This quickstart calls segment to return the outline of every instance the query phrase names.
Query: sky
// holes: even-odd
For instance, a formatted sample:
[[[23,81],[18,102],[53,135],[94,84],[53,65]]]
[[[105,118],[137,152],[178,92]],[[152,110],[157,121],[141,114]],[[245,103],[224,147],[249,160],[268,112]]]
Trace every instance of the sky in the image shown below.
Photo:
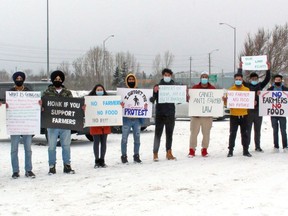
[[[153,60],[157,54],[162,54],[168,50],[174,55],[174,61],[171,68],[174,72],[189,71],[190,67],[189,57],[192,57],[192,71],[208,71],[208,53],[211,53],[211,73],[232,72],[234,68],[234,30],[226,25],[219,25],[220,22],[226,23],[236,28],[236,55],[243,49],[243,44],[248,33],[255,34],[259,28],[272,29],[276,25],[284,25],[287,21],[287,15],[288,1],[284,0],[195,0],[49,0],[49,32],[50,54],[50,70],[56,69],[63,60],[70,63],[77,58],[83,56],[90,48],[103,45],[103,41],[111,35],[115,35],[106,41],[105,45],[106,49],[113,53],[130,51],[140,64],[142,70],[148,74],[153,71]],[[46,71],[47,54],[47,0],[0,0],[1,11],[0,16],[0,70],[4,69],[10,73],[19,70],[31,69],[36,73],[42,70]]]

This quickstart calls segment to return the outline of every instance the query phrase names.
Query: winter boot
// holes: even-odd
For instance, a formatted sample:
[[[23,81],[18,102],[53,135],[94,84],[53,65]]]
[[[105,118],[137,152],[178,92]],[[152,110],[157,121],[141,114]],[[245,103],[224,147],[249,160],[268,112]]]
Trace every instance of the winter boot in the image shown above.
[[[20,177],[19,172],[14,172],[12,176],[13,179],[16,179]]]
[[[203,157],[207,157],[208,155],[207,148],[202,148],[201,153]]]
[[[34,173],[31,171],[29,171],[25,173],[25,176],[31,178],[35,178],[36,177]]]
[[[124,164],[128,164],[127,155],[122,155],[121,158],[122,163]]]
[[[134,161],[134,163],[142,163],[142,160],[141,162],[139,154],[135,154],[133,157]]]
[[[99,166],[102,168],[106,168],[107,166],[105,163],[104,159],[99,159]]]
[[[188,157],[191,158],[193,158],[195,155],[195,151],[192,147],[191,149],[190,147]]]
[[[155,162],[159,161],[158,154],[159,153],[153,153],[153,159]]]
[[[172,151],[171,149],[167,151],[166,156],[167,160],[174,160],[177,158],[173,156]]]
[[[51,166],[49,166],[49,170],[48,174],[51,175],[56,174],[56,168],[55,164]]]
[[[67,174],[75,174],[75,171],[72,169],[70,164],[64,164],[64,167],[63,172]]]
[[[99,168],[100,166],[100,159],[96,159],[95,162],[94,168]]]

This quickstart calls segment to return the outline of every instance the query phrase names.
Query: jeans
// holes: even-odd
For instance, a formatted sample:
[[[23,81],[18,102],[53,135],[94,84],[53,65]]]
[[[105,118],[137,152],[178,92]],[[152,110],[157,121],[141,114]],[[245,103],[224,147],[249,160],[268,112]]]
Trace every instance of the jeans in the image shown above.
[[[141,128],[140,119],[138,118],[131,118],[123,117],[122,135],[121,144],[121,151],[122,155],[127,155],[127,144],[128,138],[130,131],[131,127],[133,129],[134,145],[134,155],[139,154],[140,144],[140,132]]]
[[[166,141],[166,151],[171,150],[172,146],[173,134],[175,123],[175,116],[161,116],[157,115],[155,121],[155,129],[154,142],[153,153],[158,153],[160,145],[160,142],[164,127],[165,125]]]
[[[49,166],[52,166],[56,164],[56,148],[58,136],[60,137],[60,141],[62,149],[62,155],[63,163],[66,164],[70,164],[70,154],[71,134],[71,130],[63,129],[52,128],[48,128],[47,130],[48,134],[48,142],[49,146],[48,151],[49,162]]]
[[[98,160],[100,157],[100,159],[104,159],[105,157],[106,152],[106,148],[107,138],[108,134],[103,134],[99,135],[93,135],[94,142],[93,147],[94,154],[95,158],[95,160]],[[99,145],[101,141],[100,154],[99,156]]]
[[[19,172],[19,167],[18,152],[18,148],[21,136],[19,135],[11,135],[11,160],[13,172]],[[23,135],[22,137],[24,146],[25,154],[25,172],[32,171],[32,151],[31,149],[32,135]]]
[[[249,145],[248,140],[248,129],[247,125],[248,117],[247,115],[243,116],[230,116],[230,127],[229,144],[229,148],[228,146],[229,151],[233,151],[235,144],[236,135],[237,135],[238,126],[240,126],[241,138],[243,148],[243,152],[248,152]]]
[[[259,110],[251,109],[252,110],[248,110],[248,143],[249,145],[251,141],[251,137],[252,125],[254,125],[254,136],[255,148],[260,148],[260,144],[261,130],[262,121],[263,117],[261,116],[259,116]]]
[[[287,148],[287,141],[286,124],[286,117],[271,117],[271,121],[273,130],[274,146],[275,148],[279,148],[279,140],[278,135],[279,127],[278,125],[280,125],[280,129],[282,138],[282,144],[283,148]],[[279,124],[278,123],[279,121]]]

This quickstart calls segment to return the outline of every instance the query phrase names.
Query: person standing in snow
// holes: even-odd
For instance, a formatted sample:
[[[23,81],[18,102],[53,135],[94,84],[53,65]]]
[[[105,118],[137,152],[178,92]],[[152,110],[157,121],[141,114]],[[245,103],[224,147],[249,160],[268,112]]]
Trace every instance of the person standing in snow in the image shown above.
[[[165,125],[166,139],[166,158],[169,160],[174,160],[177,158],[173,156],[172,151],[172,146],[173,134],[175,123],[175,104],[173,103],[158,103],[158,101],[159,85],[175,85],[175,83],[173,79],[172,78],[173,73],[171,69],[166,68],[162,70],[162,75],[163,77],[158,84],[154,86],[153,91],[153,97],[150,98],[150,102],[154,103],[156,100],[156,109],[155,128],[154,141],[153,154],[153,158],[154,162],[159,160],[158,155],[159,148],[160,146],[160,142],[164,127]]]
[[[201,155],[205,158],[208,154],[207,150],[209,146],[210,136],[210,132],[212,127],[213,117],[199,116],[192,116],[190,122],[190,147],[188,157],[194,158],[197,145],[197,138],[201,127],[202,135],[203,135],[202,144]],[[200,78],[200,82],[192,87],[192,89],[215,89],[215,87],[209,83],[209,76],[208,72],[202,72]]]

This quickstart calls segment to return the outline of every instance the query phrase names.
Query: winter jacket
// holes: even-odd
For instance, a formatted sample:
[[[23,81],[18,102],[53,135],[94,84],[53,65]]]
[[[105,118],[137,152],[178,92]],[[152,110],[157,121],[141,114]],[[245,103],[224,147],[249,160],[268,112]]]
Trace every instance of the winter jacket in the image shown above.
[[[28,88],[24,85],[24,89],[21,91],[32,91],[32,90]],[[11,87],[13,88],[9,89],[9,91],[17,91],[15,87]]]
[[[231,108],[230,111],[230,115],[233,116],[243,116],[248,114],[248,110],[243,108]],[[234,85],[228,89],[231,91],[249,91],[249,88],[245,87],[242,83],[241,87],[236,87],[238,86]]]
[[[57,92],[55,86],[51,85],[49,85],[47,90],[44,91],[43,96],[49,96],[64,97],[70,97],[72,98],[73,96],[70,90],[69,90],[63,86],[62,85],[62,89],[60,93]]]
[[[90,133],[91,135],[95,135],[110,134],[111,132],[111,127],[109,126],[98,126],[96,127],[90,127]]]
[[[276,90],[274,85],[273,85],[266,90],[271,91],[279,91],[277,90]],[[288,88],[283,85],[282,84],[280,88],[283,90],[281,91],[288,91]]]
[[[175,104],[173,103],[158,103],[158,92],[153,92],[153,97],[150,98],[150,100],[153,104],[156,100],[156,106],[155,110],[156,116],[175,116]],[[175,85],[175,83],[172,79],[169,83],[167,83],[162,78],[158,85],[154,85],[156,86],[161,85]]]
[[[199,82],[199,83],[193,86],[192,89],[212,89],[216,89],[214,86],[209,83],[208,82],[208,86],[205,88],[201,85],[201,82]]]

